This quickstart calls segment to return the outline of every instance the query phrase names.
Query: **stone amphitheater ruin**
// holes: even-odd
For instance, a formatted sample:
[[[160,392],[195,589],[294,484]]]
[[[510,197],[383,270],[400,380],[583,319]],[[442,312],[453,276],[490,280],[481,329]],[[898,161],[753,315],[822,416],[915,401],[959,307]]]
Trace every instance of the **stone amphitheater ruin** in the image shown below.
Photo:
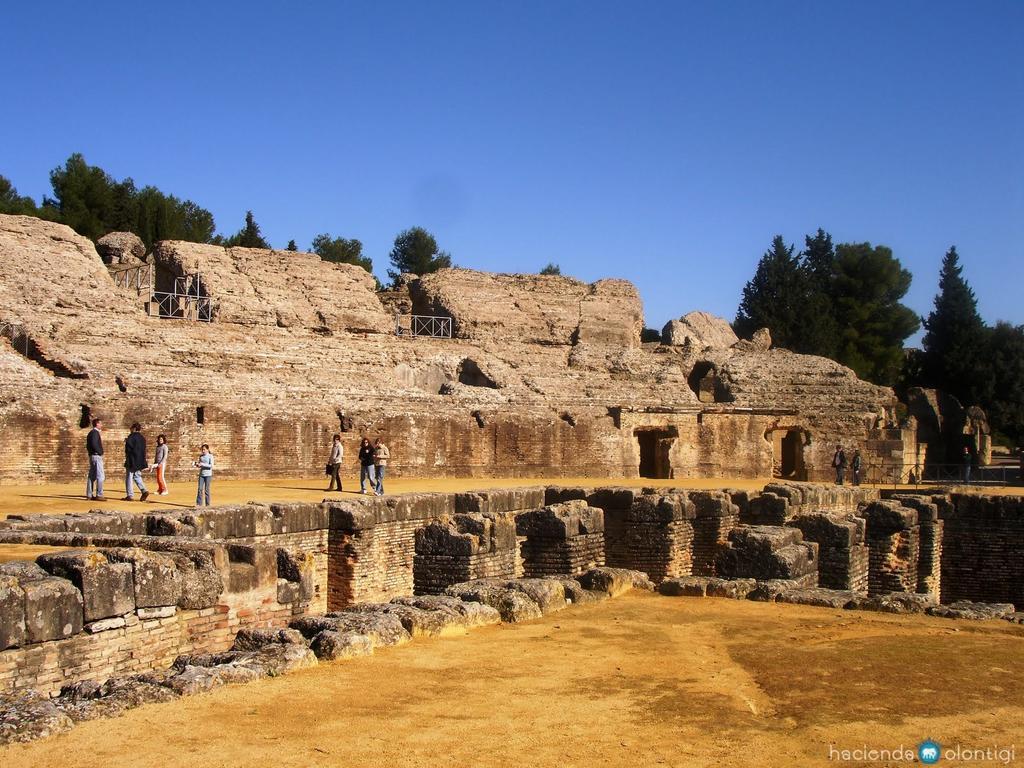
[[[143,704],[351,656],[460,627],[524,620],[637,587],[667,595],[712,596],[961,618],[1004,618],[1019,623],[1024,602],[1024,498],[829,485],[834,445],[860,449],[878,479],[899,478],[922,466],[950,434],[970,437],[983,456],[989,441],[982,414],[941,405],[937,393],[916,392],[905,413],[891,390],[867,383],[832,361],[772,348],[767,330],[740,341],[724,321],[696,311],[668,324],[660,344],[642,344],[643,311],[636,289],[627,282],[442,270],[378,294],[372,277],[358,267],[323,263],[311,254],[162,242],[147,259],[130,236],[108,236],[95,246],[66,227],[26,217],[0,216],[0,392],[0,483],[59,481],[85,474],[84,429],[92,416],[103,416],[112,447],[136,420],[167,434],[180,457],[194,454],[202,442],[216,446],[219,475],[231,477],[307,477],[320,470],[331,433],[340,432],[351,456],[361,435],[387,434],[396,475],[551,479],[542,487],[214,507],[59,515],[15,514],[0,522],[0,543],[52,547],[36,561],[0,564],[0,743],[33,739]],[[759,491],[616,487],[606,479],[765,478],[776,476]],[[413,315],[443,320],[444,338],[395,333]],[[601,478],[593,487],[565,486],[559,477]]]

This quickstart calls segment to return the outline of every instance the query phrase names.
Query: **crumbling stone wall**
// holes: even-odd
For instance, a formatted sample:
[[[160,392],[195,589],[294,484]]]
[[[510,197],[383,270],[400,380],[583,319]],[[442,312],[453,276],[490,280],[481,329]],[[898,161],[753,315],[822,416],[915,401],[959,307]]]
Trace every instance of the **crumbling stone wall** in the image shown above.
[[[943,603],[964,600],[1013,603],[1020,611],[1024,606],[1024,558],[1021,553],[1024,536],[1024,496],[986,496],[970,494],[953,494],[949,503],[939,505],[939,513],[943,527],[941,561],[941,593]]]
[[[869,595],[874,596],[892,592],[916,592],[918,584],[918,568],[920,537],[917,512],[913,509],[902,506],[895,500],[873,502],[865,507],[862,514],[866,521],[866,538],[869,549]]]
[[[866,527],[864,518],[824,513],[808,513],[791,518],[787,525],[797,528],[802,532],[804,540],[817,543],[819,548],[818,565],[818,585],[824,588],[849,591],[867,595],[869,582],[869,550],[865,543]]]
[[[524,576],[531,578],[550,576],[576,575],[605,564],[604,514],[601,509],[589,506],[585,500],[574,500],[521,513],[516,516],[516,530],[520,540]]]

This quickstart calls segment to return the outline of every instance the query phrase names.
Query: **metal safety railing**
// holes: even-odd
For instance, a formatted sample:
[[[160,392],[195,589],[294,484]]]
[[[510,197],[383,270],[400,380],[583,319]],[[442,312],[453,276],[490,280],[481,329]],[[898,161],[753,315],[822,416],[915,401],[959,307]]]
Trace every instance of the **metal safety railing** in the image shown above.
[[[396,313],[395,318],[395,332],[397,336],[445,338],[452,338],[452,318],[442,316],[416,315]]]
[[[982,485],[1010,485],[1022,482],[1021,469],[1012,465],[972,466],[968,477],[963,464],[939,463],[931,463],[921,466],[909,466],[901,463],[866,464],[861,468],[860,483],[875,485],[907,485],[916,486],[962,484],[966,483]],[[845,472],[845,481],[850,484],[854,478],[852,468],[848,465]]]
[[[154,279],[153,265],[146,263],[137,265],[117,266],[108,266],[108,270],[117,287],[129,290],[133,290],[140,294],[153,293]]]
[[[147,309],[150,316],[168,319],[182,319],[203,322],[213,322],[214,306],[212,299],[208,297],[172,292],[161,292],[153,291]]]
[[[13,348],[22,354],[27,357],[29,353],[29,337],[23,324],[13,321],[0,320],[0,335],[9,339]]]

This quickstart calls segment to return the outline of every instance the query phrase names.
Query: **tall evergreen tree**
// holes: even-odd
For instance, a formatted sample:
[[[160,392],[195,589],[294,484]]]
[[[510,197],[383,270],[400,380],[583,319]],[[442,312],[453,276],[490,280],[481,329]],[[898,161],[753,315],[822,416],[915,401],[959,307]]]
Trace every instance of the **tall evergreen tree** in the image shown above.
[[[832,292],[835,315],[839,330],[839,341],[836,359],[851,368],[861,377],[879,384],[891,385],[897,381],[903,362],[903,342],[920,327],[917,314],[899,302],[910,287],[912,276],[893,256],[891,249],[866,243],[838,245],[835,250],[834,273]]]
[[[439,249],[435,239],[429,232],[420,227],[413,227],[398,234],[389,258],[394,269],[388,271],[389,276],[394,282],[404,273],[411,273],[421,275],[437,271],[452,266],[450,254]]]
[[[346,239],[341,237],[333,238],[327,233],[316,235],[312,243],[312,251],[320,256],[322,260],[335,263],[346,263],[359,266],[372,274],[372,260],[368,257],[362,255],[362,242],[357,239]]]
[[[541,269],[539,274],[547,276],[552,275],[561,275],[562,273],[560,266],[550,261],[545,267]]]
[[[15,215],[36,215],[37,207],[32,197],[20,196],[11,181],[0,175],[0,213]]]
[[[785,244],[782,235],[776,235],[769,250],[761,257],[754,276],[744,287],[742,298],[733,327],[739,336],[748,336],[759,328],[766,327],[771,331],[773,343],[789,349],[800,336],[807,288],[807,281],[800,268],[799,258],[794,255],[794,246]]]
[[[801,267],[806,279],[806,295],[804,299],[804,320],[792,347],[793,351],[835,358],[838,346],[838,326],[834,310],[834,302],[831,294],[834,275],[835,252],[830,234],[819,228],[814,236],[805,236],[805,249],[801,255]]]
[[[286,247],[286,250],[294,252],[298,250],[296,241],[294,239],[290,239]]]
[[[71,227],[80,234],[95,240],[112,231],[134,231],[136,187],[130,177],[118,183],[100,167],[88,165],[81,154],[77,153],[70,156],[63,166],[55,168],[50,175],[54,198],[44,198],[44,206],[57,214],[56,219]]]
[[[270,245],[263,237],[259,226],[256,222],[252,210],[246,212],[245,226],[238,232],[224,241],[224,245],[228,247],[242,247],[251,248],[270,249]]]
[[[1024,444],[1024,325],[1014,326],[1005,322],[998,322],[995,326],[986,330],[983,359],[979,363],[981,378],[978,401],[984,409],[993,428],[1018,446]]]
[[[978,402],[983,395],[980,377],[986,326],[978,312],[975,294],[963,276],[958,254],[954,245],[948,251],[943,259],[939,282],[939,291],[934,300],[934,308],[924,323],[927,332],[923,339],[922,375],[925,383],[954,395],[966,406]]]

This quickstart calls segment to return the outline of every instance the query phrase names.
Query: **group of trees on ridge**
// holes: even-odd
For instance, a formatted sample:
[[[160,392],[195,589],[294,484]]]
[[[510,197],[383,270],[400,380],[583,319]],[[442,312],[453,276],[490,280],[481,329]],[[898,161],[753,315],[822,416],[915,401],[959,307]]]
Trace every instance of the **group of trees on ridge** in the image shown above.
[[[943,258],[933,310],[923,319],[900,302],[910,287],[912,276],[887,247],[866,242],[833,244],[831,235],[821,229],[805,238],[805,248],[798,253],[779,234],[759,261],[754,276],[745,285],[733,327],[743,337],[760,327],[770,328],[774,345],[802,353],[828,357],[852,368],[863,379],[895,387],[899,395],[916,386],[940,389],[955,396],[964,405],[980,405],[986,412],[999,440],[1020,443],[1024,438],[1024,327],[1001,322],[989,327],[979,315],[976,296],[964,277],[956,247],[951,247]],[[922,349],[904,349],[904,342],[924,325]]]
[[[975,295],[963,276],[955,246],[944,257],[934,307],[928,318],[920,318],[901,302],[913,279],[887,247],[866,242],[833,244],[831,235],[821,229],[807,237],[800,252],[776,235],[745,287],[733,326],[742,337],[761,327],[769,327],[775,345],[801,353],[826,356],[852,368],[860,377],[879,384],[895,386],[901,394],[911,386],[936,387],[952,394],[965,404],[980,404],[1004,439],[1024,441],[1024,327],[1001,322],[989,327],[980,316]],[[217,234],[213,214],[193,201],[162,192],[154,186],[137,187],[131,177],[120,181],[75,153],[50,173],[52,193],[40,203],[18,193],[11,181],[0,175],[0,213],[30,215],[65,224],[93,241],[112,231],[132,231],[150,248],[159,240],[172,239],[237,247],[271,248],[250,210],[241,229],[228,236]],[[433,235],[419,226],[399,232],[388,256],[392,268],[386,273],[394,281],[403,273],[426,274],[452,265],[451,255],[439,247]],[[362,241],[323,233],[314,236],[309,250],[328,262],[355,264],[372,273],[372,259],[364,254]],[[924,324],[926,332],[921,350],[904,350],[904,342]],[[560,276],[561,267],[550,262],[539,273]],[[644,328],[644,341],[659,340],[658,331]],[[299,250],[294,238],[285,249]]]
[[[153,186],[138,188],[131,177],[118,181],[100,167],[89,165],[81,154],[75,153],[50,173],[52,196],[45,196],[39,205],[31,197],[19,195],[11,181],[0,175],[0,213],[33,216],[68,225],[78,233],[95,241],[110,232],[127,231],[138,235],[149,251],[159,240],[177,240],[234,247],[271,248],[251,211],[247,211],[243,227],[230,236],[218,235],[212,213],[191,200],[182,200]],[[404,271],[423,275],[452,265],[451,255],[439,248],[433,235],[419,226],[399,232],[389,256],[392,267],[387,273],[393,280]],[[325,232],[313,238],[310,249],[325,261],[354,264],[372,273],[372,259],[364,254],[361,240],[334,236]],[[294,238],[286,246],[286,250],[299,251]]]

